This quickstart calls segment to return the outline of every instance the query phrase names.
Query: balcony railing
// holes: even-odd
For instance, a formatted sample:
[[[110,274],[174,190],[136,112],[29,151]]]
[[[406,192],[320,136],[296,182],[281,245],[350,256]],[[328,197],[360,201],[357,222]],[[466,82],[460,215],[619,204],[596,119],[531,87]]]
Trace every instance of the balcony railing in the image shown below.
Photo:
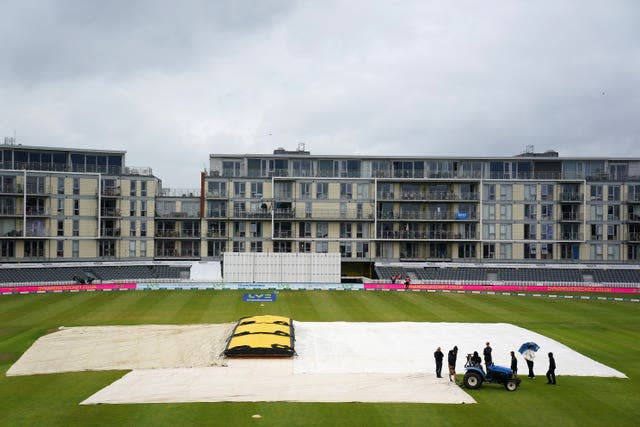
[[[156,217],[167,218],[199,218],[199,213],[195,212],[181,212],[173,211],[169,212],[157,211],[157,209],[155,213]]]
[[[422,220],[443,221],[447,220],[456,221],[473,221],[477,220],[477,216],[475,212],[439,212],[423,211],[421,212],[410,211],[406,212],[378,212],[378,219],[383,220],[387,219],[402,220]]]
[[[216,231],[208,230],[206,234],[207,237],[210,238],[225,238],[228,236],[227,235],[226,231]]]
[[[0,188],[0,193],[3,194],[22,194],[23,192],[23,188],[21,185],[17,184],[12,184],[14,185],[5,185],[1,187]]]
[[[561,212],[560,219],[560,221],[582,221],[582,214],[579,212]]]
[[[476,192],[465,192],[461,193],[455,192],[401,192],[397,193],[393,192],[378,192],[378,199],[383,200],[405,201],[409,200],[420,201],[479,201],[479,194]]]
[[[103,228],[100,233],[100,237],[118,237],[122,234],[120,228]]]
[[[560,195],[560,201],[565,202],[580,202],[584,201],[584,194],[582,193],[566,192],[562,192]]]
[[[48,216],[50,215],[49,211],[44,208],[38,207],[31,207],[27,206],[25,211],[27,216]]]
[[[101,216],[110,217],[119,217],[121,214],[121,210],[118,208],[103,208],[101,211]]]
[[[293,233],[291,232],[293,231],[274,231],[273,234],[273,238],[292,238]]]
[[[640,232],[630,232],[629,235],[629,241],[635,242],[639,242],[640,240]]]
[[[117,197],[121,195],[121,191],[120,188],[102,188],[101,190],[101,194],[102,196],[111,197]]]
[[[569,240],[573,241],[578,240],[584,240],[583,237],[583,233],[577,232],[562,232],[560,236],[561,240]]]
[[[450,231],[386,231],[381,233],[379,239],[398,240],[478,240],[479,236],[479,233],[475,232],[462,233]]]

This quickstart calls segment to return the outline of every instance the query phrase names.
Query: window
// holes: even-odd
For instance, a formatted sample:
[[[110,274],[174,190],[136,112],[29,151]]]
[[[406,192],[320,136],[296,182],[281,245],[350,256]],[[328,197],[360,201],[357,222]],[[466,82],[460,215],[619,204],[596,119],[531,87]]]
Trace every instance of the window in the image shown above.
[[[316,237],[319,238],[328,238],[328,223],[326,222],[318,222],[316,225]]]
[[[483,258],[486,259],[491,259],[495,258],[495,244],[483,244]]]
[[[357,186],[357,198],[360,200],[365,200],[370,198],[370,187],[368,183],[358,183]]]
[[[351,258],[352,256],[352,246],[351,242],[340,242],[340,251],[341,257],[346,258]]]
[[[60,199],[62,198],[58,199],[57,200],[57,214],[62,215],[64,215],[64,199]]]
[[[313,214],[312,202],[305,202],[305,218],[312,218]]]
[[[604,220],[603,219],[603,210],[604,210],[602,205],[593,205],[595,206],[591,206],[591,220],[600,221]]]
[[[250,252],[262,252],[263,250],[262,241],[254,241],[250,242]]]
[[[532,204],[525,204],[524,207],[524,218],[532,220],[536,220],[536,205]]]
[[[263,196],[263,183],[261,182],[252,182],[251,185],[251,198],[262,198]]]
[[[73,201],[73,215],[78,216],[80,215],[80,201],[76,199],[76,200]]]
[[[601,224],[591,224],[591,240],[603,240],[603,225]]]
[[[253,237],[262,237],[262,223],[260,222],[251,222],[250,225],[250,236]]]
[[[72,240],[72,257],[75,258],[79,258],[79,241],[77,240]]]
[[[79,236],[79,221],[77,220],[73,220],[72,223],[72,235],[75,236]]]
[[[233,244],[233,252],[245,252],[245,242],[243,241],[234,241]]]
[[[343,238],[351,238],[352,236],[352,224],[350,223],[340,223],[340,237]]]
[[[484,228],[483,232],[484,234],[483,238],[487,240],[495,240],[496,238],[496,225],[494,224],[484,224]]]
[[[147,216],[147,201],[142,200],[141,202],[140,200],[140,216]]]
[[[591,259],[594,260],[602,260],[603,258],[603,245],[601,244],[592,244],[591,246],[590,244],[591,254]]]
[[[547,204],[542,204],[541,207],[541,213],[540,217],[543,221],[544,220],[552,219],[553,215],[553,205]]]
[[[59,257],[64,257],[64,241],[60,240],[56,242],[56,256]]]
[[[511,240],[512,238],[512,225],[510,224],[500,224],[500,239],[503,240]]]
[[[368,224],[358,223],[356,229],[356,238],[368,238],[369,236],[369,229]]]
[[[129,257],[135,257],[136,253],[136,242],[135,240],[131,240],[130,242],[129,240]]]
[[[619,260],[620,258],[620,245],[616,244],[609,244],[607,248],[607,259],[610,260]]]
[[[512,218],[512,205],[500,205],[500,219],[503,220],[511,220]]]
[[[223,167],[222,176],[229,177],[241,176],[240,175],[240,161],[223,161],[222,164]]]
[[[512,195],[513,189],[511,184],[500,184],[500,200],[503,201],[511,201],[512,199]]]
[[[352,187],[353,187],[352,183],[341,183],[340,186],[340,198],[343,199],[352,199]]]
[[[496,200],[496,185],[494,184],[485,184],[484,187],[484,200],[487,201],[492,201]]]
[[[58,177],[57,180],[57,193],[60,194],[64,194],[65,186],[65,178],[63,177]]]
[[[235,222],[233,223],[234,229],[234,237],[245,237],[245,223],[243,222]],[[234,252],[236,252],[235,249]]]
[[[537,245],[535,244],[531,244],[527,243],[525,244],[524,245],[524,258],[527,259],[535,259],[537,258],[536,253],[537,255]]]
[[[328,197],[328,183],[324,182],[319,182],[317,183],[316,184],[316,199],[327,199]]]
[[[524,224],[524,239],[529,240],[535,240],[536,238],[536,224]]]
[[[547,243],[549,244],[541,244],[540,247],[540,258],[543,259],[553,259],[553,244]]]
[[[536,191],[536,185],[534,184],[525,184],[524,187],[524,200],[527,201],[535,201],[537,200]]]
[[[458,247],[458,258],[475,258],[476,256],[476,245],[474,244],[459,244]]]
[[[541,200],[544,201],[549,201],[553,200],[553,196],[554,186],[553,184],[541,184],[540,189],[541,187]]]
[[[75,195],[79,195],[80,193],[80,178],[76,177],[74,177],[73,180],[73,194]]]
[[[495,220],[495,205],[485,205],[483,206],[484,214],[484,219],[487,220]]]
[[[368,258],[369,256],[369,244],[365,242],[357,242],[356,245],[356,257],[359,258]]]
[[[302,182],[299,184],[300,192],[300,196],[299,194],[300,199],[310,199],[311,197],[311,183],[309,182]]]
[[[140,224],[140,236],[142,237],[146,237],[147,235],[147,222],[145,221],[141,221]]]
[[[608,188],[608,201],[620,201],[620,186],[618,185],[609,185]]]
[[[309,222],[301,222],[299,225],[299,237],[302,238],[310,238],[312,235],[311,227],[311,223]]]
[[[137,192],[137,183],[135,180],[131,180],[133,181],[130,181],[130,196],[136,196]]]
[[[206,184],[208,185],[207,196],[212,197],[226,197],[227,193],[226,188],[226,182],[210,181]],[[259,192],[262,193],[262,191]]]
[[[135,200],[131,200],[130,203],[130,214],[128,214],[132,217],[135,217],[136,215],[136,202]]]
[[[301,253],[311,253],[311,242],[299,242],[298,245],[298,252]]]
[[[607,228],[607,240],[618,240],[618,225],[608,225]]]
[[[60,236],[64,236],[64,221],[62,220],[58,220],[57,223],[57,235]]]
[[[135,236],[136,234],[136,221],[130,221],[130,236]]]
[[[541,239],[544,240],[553,240],[553,224],[542,224],[541,227]]]
[[[620,220],[620,206],[618,205],[611,205],[607,206],[607,219],[611,221],[612,220]]]
[[[234,196],[237,198],[244,198],[245,196],[245,182],[234,182]]]
[[[500,259],[511,259],[512,257],[512,244],[510,243],[502,243],[499,245],[500,255]]]
[[[320,242],[316,242],[316,253],[328,253],[328,242],[324,241],[318,241]]]
[[[146,251],[147,247],[147,243],[145,240],[141,240],[140,243],[140,255],[141,257],[145,257],[147,256]]]
[[[142,197],[146,197],[147,195],[147,182],[145,181],[141,181],[141,195]]]
[[[590,199],[593,201],[599,201],[603,200],[603,186],[601,185],[591,185],[590,188]]]

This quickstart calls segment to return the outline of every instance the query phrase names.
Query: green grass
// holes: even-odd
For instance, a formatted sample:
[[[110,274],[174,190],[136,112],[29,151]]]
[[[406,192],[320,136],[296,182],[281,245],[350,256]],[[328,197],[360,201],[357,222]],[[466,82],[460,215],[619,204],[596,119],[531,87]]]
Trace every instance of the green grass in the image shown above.
[[[631,302],[558,299],[493,295],[412,292],[282,291],[275,303],[242,303],[242,291],[140,291],[134,292],[15,295],[0,297],[0,426],[29,425],[123,425],[318,426],[401,426],[450,425],[629,426],[639,425],[640,412],[640,304]],[[488,386],[469,392],[479,404],[473,405],[410,404],[221,403],[79,406],[79,402],[124,375],[124,371],[93,372],[17,377],[5,377],[6,371],[37,338],[61,326],[98,325],[216,323],[234,321],[242,316],[263,313],[286,315],[300,321],[352,321],[507,322],[538,332],[563,343],[575,350],[627,374],[630,379],[573,377],[558,376],[558,387],[548,387],[543,380],[526,380],[516,393],[508,393],[500,386]],[[254,414],[261,414],[261,419],[250,418]]]

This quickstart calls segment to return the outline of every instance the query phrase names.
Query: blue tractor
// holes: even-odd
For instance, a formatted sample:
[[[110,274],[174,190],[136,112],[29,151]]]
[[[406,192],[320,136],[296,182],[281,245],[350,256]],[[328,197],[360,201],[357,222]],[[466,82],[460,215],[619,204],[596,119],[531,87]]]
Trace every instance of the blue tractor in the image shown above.
[[[483,382],[503,384],[507,391],[516,391],[521,382],[521,379],[516,377],[511,369],[493,364],[489,365],[486,374],[480,363],[472,363],[469,356],[465,367],[466,371],[463,380],[465,387],[469,389],[477,389],[481,387]]]

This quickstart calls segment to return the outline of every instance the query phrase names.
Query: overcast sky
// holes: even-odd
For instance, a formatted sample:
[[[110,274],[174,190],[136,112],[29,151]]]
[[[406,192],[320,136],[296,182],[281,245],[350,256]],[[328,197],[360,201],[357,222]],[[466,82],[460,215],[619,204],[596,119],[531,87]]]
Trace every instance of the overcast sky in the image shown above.
[[[15,136],[24,145],[126,150],[128,166],[150,166],[167,188],[197,188],[201,169],[208,168],[209,153],[271,153],[274,148],[295,149],[301,141],[312,154],[398,155],[516,155],[532,143],[536,151],[557,150],[562,156],[591,155],[640,157],[640,1],[485,0],[471,1],[378,1],[374,0],[314,1],[131,1],[24,1],[3,1],[0,31],[0,136]]]

